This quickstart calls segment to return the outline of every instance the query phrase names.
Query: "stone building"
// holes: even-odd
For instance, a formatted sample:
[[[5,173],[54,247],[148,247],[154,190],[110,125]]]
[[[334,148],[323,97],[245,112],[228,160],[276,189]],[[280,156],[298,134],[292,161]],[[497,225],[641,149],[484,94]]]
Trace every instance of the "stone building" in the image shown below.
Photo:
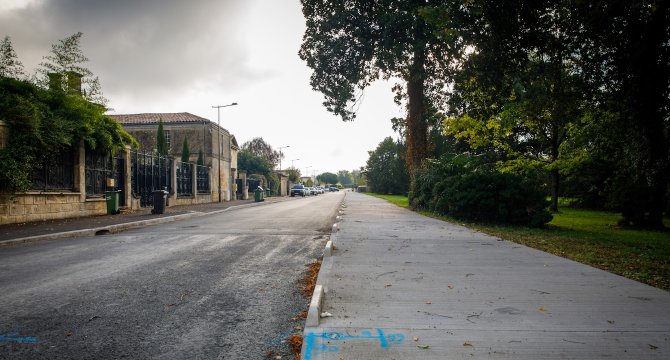
[[[155,151],[158,125],[162,121],[170,156],[176,159],[181,159],[183,143],[186,137],[189,146],[190,156],[190,162],[196,163],[199,151],[203,152],[205,165],[210,167],[212,176],[211,181],[211,187],[214,201],[218,201],[219,195],[222,201],[228,201],[234,199],[236,191],[237,165],[237,154],[239,147],[234,136],[226,129],[207,119],[185,112],[180,113],[153,113],[110,115],[122,125],[123,129],[133,136],[138,142],[142,151],[151,152]]]

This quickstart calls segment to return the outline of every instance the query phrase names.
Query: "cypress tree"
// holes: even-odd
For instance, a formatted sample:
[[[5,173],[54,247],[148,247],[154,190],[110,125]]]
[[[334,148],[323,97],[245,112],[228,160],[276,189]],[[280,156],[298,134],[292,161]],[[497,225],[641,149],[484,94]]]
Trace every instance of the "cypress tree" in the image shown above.
[[[181,160],[184,164],[185,163],[189,162],[190,158],[190,154],[188,142],[186,137],[185,136],[183,143],[181,158]]]
[[[163,156],[167,156],[168,152],[166,139],[165,134],[163,127],[162,118],[159,118],[159,124],[156,137],[157,138],[156,145],[156,151],[158,155]]]

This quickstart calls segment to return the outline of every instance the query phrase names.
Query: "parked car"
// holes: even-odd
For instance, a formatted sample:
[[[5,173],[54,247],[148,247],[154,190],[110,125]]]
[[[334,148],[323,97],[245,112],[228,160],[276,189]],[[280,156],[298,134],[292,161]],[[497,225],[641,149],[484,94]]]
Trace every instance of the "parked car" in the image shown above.
[[[303,197],[307,195],[307,188],[303,186],[305,185],[300,184],[297,184],[293,185],[290,191],[290,196],[292,197],[297,196],[301,196]]]
[[[337,192],[340,190],[336,187],[331,187],[330,186],[329,191],[333,192]]]

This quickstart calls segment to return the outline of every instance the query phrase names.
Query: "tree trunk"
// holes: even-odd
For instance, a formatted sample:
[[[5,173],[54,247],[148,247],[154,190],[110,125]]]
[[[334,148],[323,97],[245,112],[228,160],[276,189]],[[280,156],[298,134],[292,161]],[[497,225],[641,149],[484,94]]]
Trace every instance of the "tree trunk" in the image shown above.
[[[667,127],[664,123],[664,117],[663,110],[667,94],[667,83],[670,73],[662,60],[663,48],[667,42],[667,35],[664,35],[666,22],[670,15],[667,1],[659,4],[658,8],[652,13],[652,17],[647,24],[639,24],[638,35],[641,41],[636,42],[636,47],[631,60],[632,75],[630,91],[632,123],[633,131],[639,131],[645,152],[639,155],[642,160],[637,174],[638,178],[637,183],[639,192],[630,194],[635,198],[629,200],[643,208],[637,209],[624,209],[624,218],[628,214],[636,214],[635,218],[624,219],[636,226],[654,228],[663,228],[663,213],[666,203],[666,196],[670,166],[668,162],[668,146]]]
[[[406,138],[407,150],[406,154],[408,167],[410,173],[420,165],[422,160],[426,157],[427,147],[427,134],[426,136],[427,128],[424,119],[424,95],[423,91],[424,84],[422,79],[413,78],[408,80],[407,88],[409,97],[408,106],[408,112]]]
[[[426,157],[427,153],[427,126],[424,118],[425,114],[425,69],[424,69],[426,58],[425,48],[424,29],[426,25],[417,13],[415,21],[413,58],[407,77],[408,109],[408,114],[406,132],[406,139],[407,151],[406,153],[407,167],[410,174],[417,168]]]

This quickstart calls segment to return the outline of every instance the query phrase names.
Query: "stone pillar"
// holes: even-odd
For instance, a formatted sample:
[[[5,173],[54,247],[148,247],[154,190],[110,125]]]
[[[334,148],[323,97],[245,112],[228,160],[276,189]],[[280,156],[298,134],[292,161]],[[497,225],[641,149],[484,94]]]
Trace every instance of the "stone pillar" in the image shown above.
[[[170,199],[174,200],[173,201],[173,204],[176,204],[177,193],[176,188],[177,184],[176,183],[177,179],[176,178],[177,174],[176,167],[177,169],[176,161],[174,157],[169,157],[171,165],[170,172],[171,172],[170,187],[170,192],[167,197],[166,206],[169,206]]]
[[[123,151],[122,158],[123,158],[125,167],[124,172],[124,184],[123,195],[124,193],[126,207],[133,210],[132,195],[132,172],[130,147],[125,147],[127,148]]]
[[[242,170],[241,170],[237,172],[239,173],[238,177],[242,180],[242,188],[241,190],[242,194],[242,198],[243,200],[247,200],[249,198],[247,182],[247,175],[246,171]]]
[[[79,144],[78,151],[75,152],[74,173],[74,183],[75,191],[79,193],[79,201],[83,204],[86,200],[85,165],[86,153],[85,144],[83,140]]]
[[[237,169],[231,169],[232,173],[231,178],[232,183],[231,185],[233,189],[232,194],[231,192],[232,198],[233,200],[237,200]]]
[[[192,181],[193,197],[196,201],[197,204],[198,197],[197,178],[197,164],[193,163],[190,163],[192,174]]]

